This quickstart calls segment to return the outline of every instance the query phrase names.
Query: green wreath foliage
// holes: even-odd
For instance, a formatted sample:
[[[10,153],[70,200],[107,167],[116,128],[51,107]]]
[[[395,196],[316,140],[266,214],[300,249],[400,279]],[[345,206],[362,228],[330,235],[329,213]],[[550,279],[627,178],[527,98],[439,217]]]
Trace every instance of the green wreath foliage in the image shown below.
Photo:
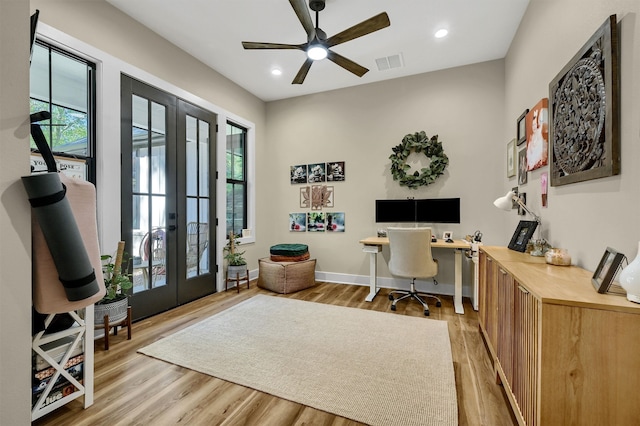
[[[391,161],[391,172],[394,180],[399,181],[401,186],[407,186],[413,189],[433,183],[439,176],[443,174],[449,162],[449,160],[442,147],[442,143],[438,141],[438,135],[429,138],[424,131],[420,131],[413,134],[408,134],[402,139],[402,143],[391,149],[393,153],[389,158]],[[430,159],[430,166],[413,173],[406,173],[412,167],[405,163],[411,152],[422,153]]]

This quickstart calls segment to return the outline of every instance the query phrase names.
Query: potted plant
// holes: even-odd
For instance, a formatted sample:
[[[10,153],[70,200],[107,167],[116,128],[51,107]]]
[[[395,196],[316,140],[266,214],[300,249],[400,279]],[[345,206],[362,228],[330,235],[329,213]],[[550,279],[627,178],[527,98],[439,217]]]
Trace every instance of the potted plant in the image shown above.
[[[104,324],[104,318],[106,314],[109,318],[109,323],[117,323],[127,318],[128,296],[125,292],[133,287],[132,276],[128,273],[130,258],[124,251],[125,242],[119,242],[117,251],[114,259],[112,255],[101,255],[104,281],[106,290],[106,294],[100,301],[96,302],[94,309],[94,317],[95,325],[100,325]]]
[[[246,277],[247,272],[247,264],[246,260],[243,256],[245,252],[243,251],[237,251],[237,247],[240,243],[236,241],[236,237],[231,231],[229,234],[229,240],[224,249],[225,254],[224,259],[228,261],[227,272],[227,277],[238,278]]]

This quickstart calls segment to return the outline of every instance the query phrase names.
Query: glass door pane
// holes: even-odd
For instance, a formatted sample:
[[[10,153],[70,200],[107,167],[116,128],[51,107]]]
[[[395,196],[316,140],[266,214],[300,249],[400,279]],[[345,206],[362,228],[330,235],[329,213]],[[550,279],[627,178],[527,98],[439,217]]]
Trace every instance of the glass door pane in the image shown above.
[[[127,252],[133,259],[132,271],[134,284],[130,301],[134,319],[146,317],[166,310],[177,305],[175,245],[175,182],[176,157],[175,150],[175,98],[123,75],[122,80],[122,106],[123,123],[122,138],[122,232]]]
[[[211,145],[212,135],[212,128],[215,129],[215,115],[184,102],[179,102],[178,125],[178,147],[184,149],[185,166],[184,171],[184,186],[178,183],[178,188],[184,188],[184,192],[177,192],[180,205],[184,202],[184,217],[186,232],[182,237],[183,249],[186,256],[184,266],[179,273],[179,302],[192,300],[215,291],[215,270],[212,275],[213,255],[214,251],[211,243],[215,241],[213,234],[215,230],[215,214],[210,209],[211,188],[215,188],[215,178],[210,172],[214,163],[214,149]],[[180,141],[181,134],[185,139]]]

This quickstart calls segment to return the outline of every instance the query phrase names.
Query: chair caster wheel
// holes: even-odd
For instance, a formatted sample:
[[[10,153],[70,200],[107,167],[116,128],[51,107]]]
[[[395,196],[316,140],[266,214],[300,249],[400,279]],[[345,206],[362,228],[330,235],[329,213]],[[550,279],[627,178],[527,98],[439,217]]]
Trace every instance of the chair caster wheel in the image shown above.
[[[392,294],[390,294],[389,293],[388,298],[391,302],[392,300],[393,302],[394,298]]]
[[[430,312],[429,310],[425,310],[424,313],[425,316],[430,316]]]
[[[391,309],[392,311],[396,311],[396,306],[395,305],[391,305]]]
[[[442,302],[438,301],[437,300],[436,307],[441,307],[441,303]]]

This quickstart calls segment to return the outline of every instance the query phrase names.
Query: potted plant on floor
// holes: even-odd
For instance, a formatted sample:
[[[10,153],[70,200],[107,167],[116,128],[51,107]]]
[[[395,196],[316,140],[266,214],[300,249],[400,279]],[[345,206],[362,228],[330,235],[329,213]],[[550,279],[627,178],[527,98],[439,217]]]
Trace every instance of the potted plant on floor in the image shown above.
[[[128,271],[130,258],[124,251],[125,241],[119,242],[117,251],[114,259],[112,255],[102,255],[103,274],[106,290],[106,294],[100,301],[96,302],[94,309],[94,322],[96,326],[104,325],[104,316],[108,314],[109,324],[115,324],[127,318],[128,298],[126,292],[133,287],[132,278]]]
[[[224,258],[228,262],[227,271],[227,278],[242,278],[247,276],[247,264],[246,260],[243,256],[245,252],[237,250],[237,247],[240,243],[236,241],[236,237],[231,231],[229,234],[229,240],[224,249],[225,253]]]

